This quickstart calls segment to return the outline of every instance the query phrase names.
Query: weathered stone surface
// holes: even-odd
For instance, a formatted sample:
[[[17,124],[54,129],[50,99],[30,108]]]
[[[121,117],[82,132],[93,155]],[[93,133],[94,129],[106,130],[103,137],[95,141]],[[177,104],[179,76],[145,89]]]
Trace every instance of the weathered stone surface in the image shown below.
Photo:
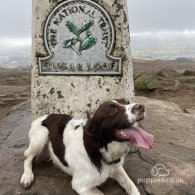
[[[193,70],[184,70],[183,75],[186,76],[195,76],[195,71]]]
[[[0,69],[0,94],[1,92],[0,99],[0,119],[6,117],[7,114],[12,106],[17,104],[30,98],[30,71],[26,70],[8,69]]]
[[[151,151],[142,150],[142,157],[146,160],[141,160],[136,154],[128,155],[125,164],[125,168],[128,174],[136,184],[140,190],[142,195],[146,195],[150,194],[155,195],[195,195],[195,190],[194,186],[195,178],[195,142],[194,144],[195,136],[194,130],[195,124],[195,116],[183,113],[177,105],[169,102],[146,98],[144,97],[136,97],[136,101],[145,104],[147,109],[147,116],[145,120],[142,124],[144,128],[155,136],[155,142],[154,149]],[[44,162],[41,164],[34,167],[35,177],[35,182],[29,190],[24,190],[20,187],[19,182],[23,169],[23,153],[27,146],[28,141],[27,136],[30,127],[31,115],[29,101],[16,107],[5,120],[0,122],[0,179],[0,194],[5,195],[13,195],[17,194],[26,195],[31,195],[35,194],[44,195],[59,195],[63,194],[72,195],[77,195],[70,186],[71,179],[68,175],[62,172],[51,164],[51,162]],[[139,182],[140,179],[145,179],[156,178],[151,175],[151,169],[157,164],[163,164],[169,171],[169,175],[162,178],[166,179],[173,178],[180,178],[184,183],[176,182],[161,182],[149,183]],[[110,180],[100,187],[103,192],[107,195],[125,195],[125,192],[116,183]]]
[[[32,70],[33,77],[32,78],[32,109],[34,118],[47,113],[74,113],[74,115],[79,116],[84,115],[85,111],[92,110],[97,107],[101,101],[114,98],[123,97],[133,101],[134,94],[133,79],[132,66],[130,56],[130,48],[129,31],[127,9],[127,2],[123,0],[118,1],[114,0],[97,0],[95,1],[105,8],[110,15],[115,25],[116,36],[116,40],[112,55],[116,57],[122,57],[123,76],[89,76],[85,77],[81,76],[40,76],[38,73],[38,58],[48,56],[44,44],[43,35],[46,18],[51,11],[57,5],[57,1],[42,0],[44,1],[35,0],[33,3],[33,47],[32,54],[33,58],[32,65],[33,69]]]
[[[135,90],[140,91],[148,91],[169,92],[173,92],[185,90],[195,90],[195,77],[191,75],[193,75],[193,71],[189,69],[189,75],[184,76],[184,73],[180,71],[176,71],[171,69],[166,68],[159,71],[150,73],[145,73],[141,71],[134,74]]]
[[[195,77],[191,76],[187,76],[185,77],[181,77],[179,78],[180,82],[184,83],[185,84],[194,84],[195,82]]]
[[[190,114],[195,115],[195,109],[186,108],[185,107],[184,112]]]
[[[140,91],[138,90],[148,91],[153,90],[159,88],[159,86],[160,86],[156,76],[154,75],[146,74],[144,74],[142,75],[135,80],[135,90],[136,90]]]
[[[157,75],[168,78],[172,77],[170,78],[172,78],[180,76],[178,75],[180,74],[176,71],[172,69],[165,68],[157,72]]]
[[[164,178],[181,178],[184,183],[178,182],[171,182],[165,183],[161,182],[153,183],[143,184],[145,191],[149,194],[163,195],[168,194],[173,195],[194,194],[195,190],[193,186],[195,179],[195,168],[194,164],[195,154],[194,148],[195,148],[194,140],[195,136],[194,130],[195,124],[195,117],[192,115],[188,115],[182,112],[180,108],[175,104],[168,102],[141,97],[136,98],[136,102],[142,102],[146,105],[147,111],[147,118],[142,124],[145,128],[149,130],[154,134],[155,138],[155,143],[154,148],[151,155],[156,164],[162,164],[169,169],[169,176]],[[148,171],[148,174],[152,175]]]
[[[167,78],[159,77],[159,79],[158,79],[160,84],[159,87],[160,85],[160,90],[165,91],[177,91],[180,86],[181,88],[181,82],[177,79],[169,77],[171,78]]]
[[[3,106],[1,105],[5,105],[7,104],[3,101],[0,101],[0,105]]]
[[[163,115],[164,114],[165,114],[164,112],[168,112],[166,111],[173,112],[182,113],[182,111],[178,105],[174,103],[166,101],[159,100],[147,98],[145,97],[136,97],[136,102],[143,102],[141,103],[145,104],[148,109],[153,110],[157,113],[156,108],[158,108],[158,112],[163,111]]]

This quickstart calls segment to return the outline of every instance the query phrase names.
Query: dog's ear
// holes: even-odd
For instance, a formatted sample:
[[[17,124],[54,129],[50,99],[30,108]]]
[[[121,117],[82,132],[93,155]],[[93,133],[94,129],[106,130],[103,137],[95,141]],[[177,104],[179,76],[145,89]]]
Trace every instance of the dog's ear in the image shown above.
[[[84,145],[88,155],[91,161],[92,165],[94,165],[96,169],[100,172],[101,172],[102,168],[101,160],[102,156],[100,152],[100,136],[99,134],[100,132],[97,125],[96,124],[94,118],[92,118],[88,120],[87,123],[84,128],[84,135],[83,137],[84,141]]]

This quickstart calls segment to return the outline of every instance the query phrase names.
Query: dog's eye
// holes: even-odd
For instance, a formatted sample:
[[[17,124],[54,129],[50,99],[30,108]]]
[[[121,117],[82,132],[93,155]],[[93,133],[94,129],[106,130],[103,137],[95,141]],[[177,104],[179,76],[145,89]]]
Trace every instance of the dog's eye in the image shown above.
[[[117,111],[118,113],[118,108],[116,107],[111,107],[108,112],[108,115],[112,115],[116,113]]]

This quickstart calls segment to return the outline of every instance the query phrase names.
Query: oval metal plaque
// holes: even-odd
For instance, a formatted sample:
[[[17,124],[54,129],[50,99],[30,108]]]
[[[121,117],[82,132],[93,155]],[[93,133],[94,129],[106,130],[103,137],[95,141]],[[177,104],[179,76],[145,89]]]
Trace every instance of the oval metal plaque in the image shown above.
[[[72,75],[121,75],[122,71],[121,64],[121,58],[116,58],[111,55],[115,40],[115,30],[111,19],[109,15],[102,6],[90,0],[68,0],[58,5],[49,15],[45,25],[44,38],[45,46],[49,55],[44,58],[39,58],[39,74]]]

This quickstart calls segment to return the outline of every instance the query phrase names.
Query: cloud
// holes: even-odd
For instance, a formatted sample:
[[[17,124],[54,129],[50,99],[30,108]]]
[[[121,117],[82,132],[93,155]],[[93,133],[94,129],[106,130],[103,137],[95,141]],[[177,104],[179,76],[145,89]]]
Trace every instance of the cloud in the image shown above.
[[[165,30],[174,31],[182,31],[186,29],[191,30],[195,29],[194,23],[195,19],[194,9],[195,7],[195,1],[193,0],[138,0],[129,0],[128,2],[130,27],[132,32],[155,31],[167,31]]]
[[[170,31],[183,31],[186,29],[190,32],[195,30],[194,22],[195,20],[194,7],[195,9],[195,0],[127,0],[129,8],[129,14],[130,28],[133,33],[151,32]],[[31,37],[31,24],[32,0],[6,0],[1,3],[0,10],[0,24],[1,28],[0,33],[0,39],[10,38],[13,39],[21,39],[27,37]]]
[[[1,1],[0,12],[0,24],[1,28],[0,33],[0,38],[4,38],[9,37],[17,38],[30,37],[31,35],[31,11],[31,1],[33,0],[6,0],[2,2]]]
[[[134,36],[138,36],[141,37],[139,36],[147,37],[145,36],[160,37],[165,37],[180,36],[184,37],[184,36],[188,37],[195,36],[195,31],[183,30],[185,31],[161,31],[153,32],[149,31],[141,32],[131,33],[131,36],[136,37]]]
[[[31,38],[0,38],[0,43],[1,47],[3,47],[5,49],[11,49],[22,48],[20,49],[24,48],[32,46],[31,45]]]

